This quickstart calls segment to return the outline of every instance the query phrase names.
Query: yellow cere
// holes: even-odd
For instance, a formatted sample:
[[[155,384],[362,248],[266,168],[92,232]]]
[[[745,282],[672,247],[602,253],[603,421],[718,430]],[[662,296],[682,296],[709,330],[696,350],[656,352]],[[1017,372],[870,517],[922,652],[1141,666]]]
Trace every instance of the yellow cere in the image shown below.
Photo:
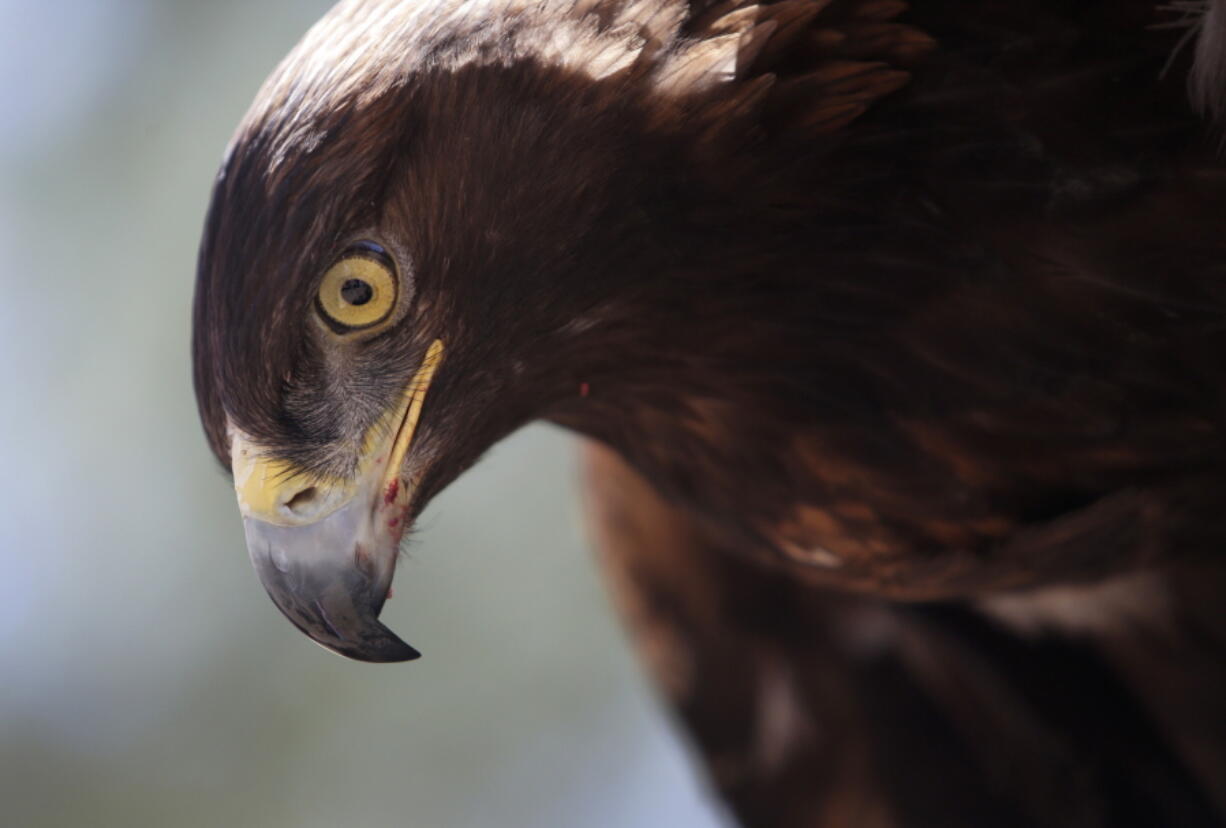
[[[324,509],[307,516],[296,515],[289,504],[304,487],[302,472],[286,460],[264,456],[261,448],[239,432],[231,431],[231,464],[240,511],[244,516],[283,526],[296,525],[317,520],[344,504],[356,493],[355,480],[312,478],[311,484],[323,493]]]
[[[398,404],[364,434],[356,473],[353,479],[311,477],[309,483],[305,481],[302,472],[286,460],[267,456],[263,449],[236,428],[231,427],[231,464],[240,510],[244,516],[281,526],[301,525],[316,522],[342,506],[362,491],[371,497],[396,479],[415,432],[427,391],[442,359],[443,343],[436,339],[431,345],[420,367],[406,388]],[[316,492],[315,507],[304,513],[293,508],[292,501],[306,485]],[[408,494],[400,489],[402,498]]]
[[[384,320],[391,314],[396,302],[397,284],[395,273],[383,263],[367,256],[353,255],[339,260],[325,274],[318,294],[319,304],[324,314],[336,324],[349,328],[367,328]]]

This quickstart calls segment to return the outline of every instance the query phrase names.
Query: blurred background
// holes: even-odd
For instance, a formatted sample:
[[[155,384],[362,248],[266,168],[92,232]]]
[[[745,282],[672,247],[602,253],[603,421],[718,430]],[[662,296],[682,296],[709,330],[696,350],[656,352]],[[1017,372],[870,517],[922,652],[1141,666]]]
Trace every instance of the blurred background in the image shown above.
[[[320,0],[217,2],[113,0],[25,3],[0,0],[0,113],[0,452],[6,472],[0,482],[0,823],[9,826],[681,826],[719,826],[678,736],[640,674],[610,610],[587,549],[578,509],[571,440],[558,431],[534,426],[506,442],[429,507],[383,617],[426,655],[411,666],[359,665],[324,652],[292,628],[267,599],[249,566],[231,486],[208,453],[197,422],[189,375],[189,313],[196,247],[210,184],[225,144],[264,76],[329,4]]]

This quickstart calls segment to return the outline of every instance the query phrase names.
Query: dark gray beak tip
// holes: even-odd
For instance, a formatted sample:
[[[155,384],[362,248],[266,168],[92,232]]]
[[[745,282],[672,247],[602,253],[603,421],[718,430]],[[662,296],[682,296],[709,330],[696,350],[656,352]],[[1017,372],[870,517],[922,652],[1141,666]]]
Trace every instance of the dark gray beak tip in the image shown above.
[[[329,642],[312,635],[311,637],[327,649],[352,660],[370,663],[392,663],[412,661],[421,657],[421,653],[398,637],[380,623],[379,626],[385,635],[381,637],[368,637],[359,644],[355,645],[345,642]]]
[[[325,648],[353,660],[381,663],[410,661],[420,657],[420,653],[405,642],[378,620],[390,584],[392,569],[388,566],[375,575],[354,566],[352,552],[347,556],[337,551],[351,548],[347,543],[327,536],[331,521],[304,527],[279,527],[247,519],[246,526],[251,560],[267,593],[277,607],[300,631]],[[343,539],[349,530],[343,527],[337,534]],[[342,519],[346,517],[343,510],[336,514]]]
[[[333,607],[334,612],[328,612],[322,601],[316,600],[309,603],[298,601],[286,601],[284,594],[279,595],[270,589],[268,593],[280,610],[298,629],[324,648],[355,661],[375,663],[388,663],[410,661],[420,657],[420,652],[402,640],[372,614],[343,612],[353,605],[342,608]]]

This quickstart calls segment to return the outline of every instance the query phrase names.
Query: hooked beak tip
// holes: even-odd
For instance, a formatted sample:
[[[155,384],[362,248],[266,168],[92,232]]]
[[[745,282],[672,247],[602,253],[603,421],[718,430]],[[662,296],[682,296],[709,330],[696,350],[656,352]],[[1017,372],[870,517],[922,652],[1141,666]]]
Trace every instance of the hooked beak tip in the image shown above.
[[[281,527],[250,518],[245,520],[249,554],[261,583],[277,607],[301,631],[324,648],[354,660],[385,663],[417,659],[421,655],[377,619],[390,586],[395,549],[382,550],[375,566],[354,567],[353,556],[339,555],[336,550],[347,546],[336,542],[336,535],[349,531],[347,509],[342,509],[332,518],[310,526]]]
[[[412,661],[420,657],[421,653],[398,637],[383,624],[374,620],[358,642],[326,640],[306,629],[298,627],[322,647],[352,660],[371,663],[391,663]]]

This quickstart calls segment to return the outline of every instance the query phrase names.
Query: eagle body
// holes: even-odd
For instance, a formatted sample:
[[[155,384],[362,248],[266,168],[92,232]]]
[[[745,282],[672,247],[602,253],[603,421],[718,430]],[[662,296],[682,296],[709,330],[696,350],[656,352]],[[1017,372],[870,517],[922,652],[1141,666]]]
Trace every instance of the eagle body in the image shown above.
[[[265,84],[226,153],[201,247],[194,325],[195,378],[203,425],[220,460],[234,470],[253,560],[273,598],[299,628],[340,653],[376,661],[411,657],[376,621],[403,526],[499,438],[538,418],[588,436],[588,508],[615,594],[654,674],[681,714],[735,815],[750,826],[1223,825],[1226,814],[1226,254],[1226,163],[1215,117],[1226,98],[1226,4],[1122,0],[785,0],[781,3],[584,0],[395,3],[345,1],[318,24]],[[325,535],[341,555],[300,571],[295,549],[326,559]],[[334,528],[379,515],[350,542]]]

